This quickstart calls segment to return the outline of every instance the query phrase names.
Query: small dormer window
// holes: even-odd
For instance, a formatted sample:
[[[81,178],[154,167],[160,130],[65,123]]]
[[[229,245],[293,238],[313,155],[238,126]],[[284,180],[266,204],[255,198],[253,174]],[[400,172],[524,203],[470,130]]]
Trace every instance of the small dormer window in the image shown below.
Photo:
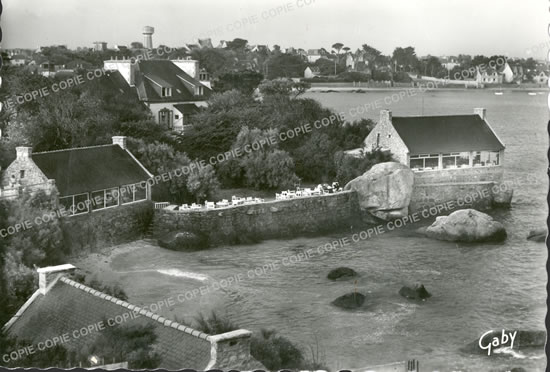
[[[172,94],[171,88],[167,88],[163,87],[161,89],[161,96],[164,97],[170,97]]]

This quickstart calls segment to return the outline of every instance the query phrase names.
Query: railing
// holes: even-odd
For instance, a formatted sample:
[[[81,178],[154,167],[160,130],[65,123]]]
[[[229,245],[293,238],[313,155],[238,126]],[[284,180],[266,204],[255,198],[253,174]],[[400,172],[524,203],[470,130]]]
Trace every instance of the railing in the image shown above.
[[[163,209],[169,206],[170,205],[169,202],[156,202],[154,205],[154,209]]]

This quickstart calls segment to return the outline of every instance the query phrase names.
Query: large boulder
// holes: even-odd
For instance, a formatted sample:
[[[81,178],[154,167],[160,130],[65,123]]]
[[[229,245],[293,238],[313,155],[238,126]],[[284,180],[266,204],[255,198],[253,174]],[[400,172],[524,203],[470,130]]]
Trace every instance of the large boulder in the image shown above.
[[[499,242],[505,240],[507,235],[505,228],[500,222],[494,220],[491,216],[473,209],[462,209],[454,212],[447,216],[443,216],[437,217],[435,222],[426,229],[426,235],[431,238],[449,241],[472,242],[483,242],[492,241]]]
[[[539,229],[531,230],[528,235],[526,239],[531,240],[537,242],[546,242],[547,230],[544,228],[541,229]]]
[[[205,239],[203,237],[191,232],[185,231],[181,232],[175,231],[167,234],[158,239],[159,246],[168,249],[179,251],[192,251],[201,249],[206,248],[207,244]]]
[[[411,300],[425,300],[431,297],[432,295],[425,289],[424,285],[421,284],[417,284],[413,286],[404,286],[399,290],[399,294],[404,297]]]
[[[328,279],[333,280],[341,280],[348,279],[354,277],[358,275],[353,269],[345,267],[340,267],[335,269],[331,270],[327,276]]]
[[[371,169],[348,183],[344,188],[346,190],[355,190],[358,195],[360,208],[376,217],[386,221],[406,216],[413,191],[414,175],[411,169],[401,163],[393,162],[387,162],[374,165]]]
[[[365,303],[366,298],[362,293],[349,293],[339,297],[330,303],[333,305],[345,309],[355,309],[360,307]]]

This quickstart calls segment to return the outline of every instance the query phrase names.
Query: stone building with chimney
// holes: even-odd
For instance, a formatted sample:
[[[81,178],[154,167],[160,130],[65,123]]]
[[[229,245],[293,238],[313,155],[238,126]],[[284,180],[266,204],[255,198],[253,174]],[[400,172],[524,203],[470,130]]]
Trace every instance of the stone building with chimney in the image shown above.
[[[32,192],[42,190],[49,194],[53,194],[58,199],[58,205],[64,207],[70,215],[77,215],[139,202],[151,199],[151,189],[147,181],[152,175],[134,156],[126,147],[126,136],[114,136],[112,144],[33,153],[31,147],[16,147],[16,159],[4,170],[1,179],[0,197],[11,198],[17,197],[24,191]]]

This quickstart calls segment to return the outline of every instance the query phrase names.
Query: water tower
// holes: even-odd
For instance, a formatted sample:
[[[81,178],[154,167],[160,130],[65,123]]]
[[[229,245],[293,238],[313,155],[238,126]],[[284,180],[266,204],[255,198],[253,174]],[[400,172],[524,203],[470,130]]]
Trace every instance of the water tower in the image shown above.
[[[154,32],[154,28],[150,26],[146,26],[144,27],[143,28],[142,33],[144,36],[144,47],[147,49],[152,49],[153,47],[152,39],[152,35]]]

